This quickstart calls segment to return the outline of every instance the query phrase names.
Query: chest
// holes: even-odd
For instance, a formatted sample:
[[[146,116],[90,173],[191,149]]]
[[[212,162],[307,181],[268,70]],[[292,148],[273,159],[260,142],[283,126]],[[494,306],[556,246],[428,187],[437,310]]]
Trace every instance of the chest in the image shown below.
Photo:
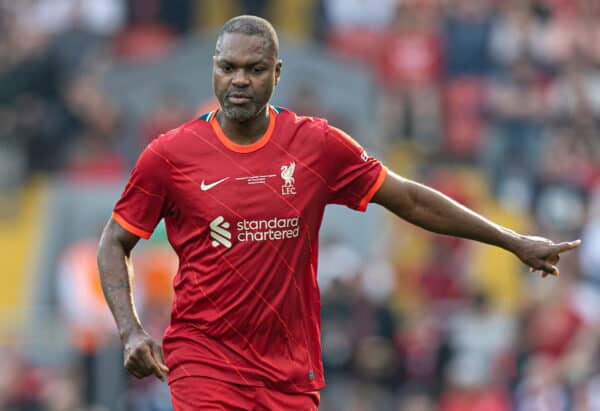
[[[226,221],[232,221],[255,225],[289,225],[295,217],[310,218],[315,210],[319,213],[326,204],[327,186],[325,177],[321,175],[318,156],[308,150],[298,149],[291,152],[274,147],[261,153],[238,154],[234,153],[219,153],[188,159],[177,166],[179,171],[171,176],[173,184],[169,191],[172,202],[179,215],[183,218],[209,222],[220,216]]]

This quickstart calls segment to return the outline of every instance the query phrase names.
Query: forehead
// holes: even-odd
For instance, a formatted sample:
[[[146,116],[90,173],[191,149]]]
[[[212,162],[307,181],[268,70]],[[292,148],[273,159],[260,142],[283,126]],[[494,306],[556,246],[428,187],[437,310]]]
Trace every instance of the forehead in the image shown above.
[[[234,62],[252,60],[275,59],[273,51],[266,39],[258,35],[250,35],[239,33],[224,33],[219,40],[217,44],[216,54],[216,58]]]

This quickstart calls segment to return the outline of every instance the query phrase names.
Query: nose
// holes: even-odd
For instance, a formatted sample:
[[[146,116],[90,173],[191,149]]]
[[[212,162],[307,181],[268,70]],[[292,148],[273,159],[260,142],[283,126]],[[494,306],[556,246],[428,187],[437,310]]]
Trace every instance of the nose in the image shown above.
[[[235,72],[232,79],[232,84],[238,87],[243,87],[248,85],[249,83],[249,79],[244,69],[239,69],[235,71]]]

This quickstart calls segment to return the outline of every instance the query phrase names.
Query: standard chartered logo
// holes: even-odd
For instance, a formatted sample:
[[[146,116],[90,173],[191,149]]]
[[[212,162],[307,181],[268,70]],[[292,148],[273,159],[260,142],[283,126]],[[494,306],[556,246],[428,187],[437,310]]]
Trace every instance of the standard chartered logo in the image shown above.
[[[299,224],[299,217],[283,218],[274,217],[270,219],[252,220],[246,220],[238,221],[236,227],[238,231],[237,236],[237,240],[241,242],[250,241],[280,240],[294,238],[298,238],[300,229]]]
[[[271,241],[275,241],[295,238],[299,237],[300,231],[299,217],[282,218],[274,217],[269,219],[249,220],[245,219],[235,222],[235,228],[237,231],[235,239],[240,242]],[[210,235],[213,240],[211,246],[216,247],[222,245],[228,248],[232,247],[232,234],[230,230],[231,225],[225,221],[224,216],[217,216],[210,224]]]
[[[223,216],[218,216],[209,224],[210,230],[210,235],[213,239],[212,244],[213,247],[218,247],[220,244],[228,248],[232,247],[231,238],[231,233],[226,229],[229,229],[230,225],[229,223],[225,221]]]

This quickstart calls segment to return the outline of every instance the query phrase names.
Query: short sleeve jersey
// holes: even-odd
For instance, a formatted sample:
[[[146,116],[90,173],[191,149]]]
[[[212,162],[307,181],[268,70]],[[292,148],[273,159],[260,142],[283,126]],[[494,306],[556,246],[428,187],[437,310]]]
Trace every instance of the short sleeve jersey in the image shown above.
[[[123,228],[140,237],[148,238],[159,221],[164,218],[169,241],[179,257],[179,267],[174,279],[175,294],[170,323],[162,340],[170,382],[186,376],[204,376],[247,386],[267,386],[284,391],[297,392],[316,390],[324,386],[320,341],[320,294],[317,282],[318,234],[325,206],[335,202],[363,212],[385,178],[386,170],[348,135],[319,118],[303,117],[284,109],[269,106],[270,113],[268,129],[260,139],[251,145],[235,144],[225,136],[212,112],[154,139],[141,154],[124,191],[113,212],[113,217]]]

